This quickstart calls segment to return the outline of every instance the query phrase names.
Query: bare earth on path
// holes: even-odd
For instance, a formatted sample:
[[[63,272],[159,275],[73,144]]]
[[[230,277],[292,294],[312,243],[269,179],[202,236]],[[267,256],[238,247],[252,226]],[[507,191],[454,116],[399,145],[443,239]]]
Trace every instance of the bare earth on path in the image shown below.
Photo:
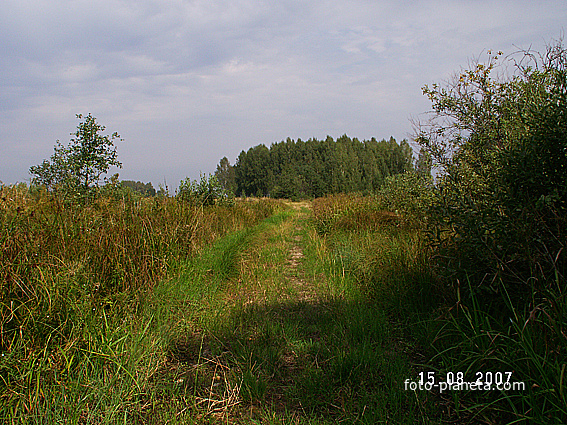
[[[195,423],[223,423],[234,424],[257,423],[290,424],[371,423],[381,423],[395,413],[397,420],[391,423],[405,423],[412,395],[404,392],[391,394],[409,373],[404,357],[393,350],[389,326],[384,311],[373,306],[346,282],[341,258],[342,252],[328,245],[324,235],[318,235],[310,222],[310,203],[295,203],[244,234],[242,243],[229,256],[222,252],[214,255],[234,259],[237,272],[229,278],[210,282],[220,288],[203,309],[192,334],[182,338],[176,347],[170,368],[176,372],[175,380],[187,386],[197,403],[190,411],[199,418]],[[205,270],[214,279],[215,271]]]

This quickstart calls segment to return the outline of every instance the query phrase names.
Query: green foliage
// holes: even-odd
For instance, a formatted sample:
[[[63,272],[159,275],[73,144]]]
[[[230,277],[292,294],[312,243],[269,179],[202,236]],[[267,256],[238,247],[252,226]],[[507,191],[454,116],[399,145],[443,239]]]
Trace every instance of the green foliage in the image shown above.
[[[427,180],[432,179],[432,164],[433,162],[430,154],[426,150],[422,148],[419,152],[417,162],[416,160],[415,169],[417,175]]]
[[[241,152],[234,167],[237,195],[255,195],[296,200],[323,196],[327,194],[337,193],[360,192],[369,193],[379,188],[387,176],[403,173],[413,168],[412,149],[404,139],[399,144],[392,138],[378,142],[376,139],[361,141],[343,135],[335,141],[330,137],[322,141],[311,139],[305,142],[300,139],[296,141],[291,139],[273,144],[268,148],[262,144]]]
[[[151,197],[156,195],[156,191],[153,186],[151,182],[145,183],[138,181],[124,180],[120,182],[123,187],[129,188],[133,191],[145,197]]]
[[[445,236],[439,234],[438,243],[447,249],[446,256],[451,259],[445,268],[457,272],[466,272],[476,286],[483,290],[496,289],[500,281],[514,285],[513,298],[522,298],[534,288],[539,291],[558,278],[564,284],[566,271],[567,167],[567,53],[559,43],[549,47],[545,55],[538,59],[536,55],[526,53],[516,65],[516,73],[507,80],[492,78],[502,53],[494,55],[489,52],[488,61],[463,72],[446,89],[435,85],[423,89],[433,103],[434,118],[427,127],[420,128],[417,140],[431,156],[442,172],[438,180],[439,196],[435,215],[448,231]]]
[[[237,195],[259,196],[257,197],[268,196],[273,178],[272,168],[270,162],[270,152],[266,146],[262,145],[257,146],[249,149],[246,153],[242,151],[237,160],[235,167],[235,174],[237,186]]]
[[[429,220],[428,215],[435,201],[435,194],[433,185],[431,180],[420,176],[412,171],[406,173],[389,176],[379,190],[373,196],[363,196],[359,194],[337,194],[315,199],[313,203],[313,215],[316,227],[320,233],[340,231],[363,231],[380,229],[386,226],[409,228],[421,228]]]
[[[339,194],[313,200],[313,223],[318,232],[313,232],[305,258],[317,279],[325,282],[342,305],[338,308],[345,313],[340,322],[345,327],[357,323],[349,331],[340,334],[350,348],[342,352],[333,353],[336,357],[330,364],[334,374],[308,376],[303,392],[323,394],[347,376],[356,382],[366,383],[365,391],[356,394],[361,405],[366,403],[365,393],[370,401],[375,394],[382,393],[382,400],[397,412],[401,401],[406,416],[395,417],[394,423],[441,423],[445,413],[431,402],[431,393],[404,391],[403,380],[412,376],[417,365],[407,370],[408,363],[425,354],[421,349],[417,354],[415,338],[430,344],[422,321],[441,301],[436,281],[428,267],[428,254],[418,228],[404,226],[398,214],[382,210],[374,197]],[[365,352],[369,342],[378,340],[375,329],[387,324],[388,336],[381,335],[386,352],[371,352],[367,358]],[[379,423],[385,420],[378,415],[365,423]],[[373,375],[377,366],[381,369],[379,378]],[[335,374],[334,382],[321,379]],[[357,308],[347,302],[352,299],[357,300]],[[372,377],[374,384],[365,380],[367,376]],[[431,407],[435,417],[429,416]],[[348,377],[343,383],[348,388]],[[350,359],[358,359],[354,365]],[[412,410],[419,405],[419,411]]]
[[[236,190],[236,177],[234,167],[230,163],[227,157],[223,157],[220,161],[215,172],[215,176],[223,189],[228,193],[234,194]]]
[[[45,160],[39,165],[30,167],[29,173],[32,174],[32,185],[40,185],[45,186],[48,190],[53,190],[58,187],[69,187],[76,183],[73,179],[71,174],[70,167],[67,160],[67,150],[58,140],[54,149],[54,153],[51,157],[51,161]]]
[[[559,41],[542,55],[525,52],[516,62],[510,77],[494,77],[502,54],[488,53],[488,60],[462,72],[444,88],[437,85],[423,88],[433,105],[433,119],[419,129],[417,140],[430,155],[440,171],[428,223],[436,260],[430,266],[453,286],[455,300],[433,345],[438,352],[435,360],[443,372],[461,370],[473,375],[477,372],[512,370],[516,381],[524,382],[527,388],[521,393],[476,392],[455,395],[454,402],[464,416],[472,420],[489,414],[494,421],[504,423],[565,423],[567,418],[565,387],[565,365],[567,317],[566,286],[567,168],[567,52]]]
[[[280,198],[289,199],[293,201],[298,201],[307,198],[308,196],[305,192],[306,182],[303,176],[293,172],[290,167],[284,170],[283,170],[278,180],[271,192],[270,195],[275,198]]]
[[[387,177],[383,185],[375,194],[375,201],[380,209],[387,211],[392,211],[400,215],[404,223],[421,226],[428,221],[429,214],[435,202],[436,198],[433,183],[430,176],[424,175],[417,172],[410,172]]]
[[[180,182],[177,198],[192,205],[203,206],[211,205],[218,203],[229,205],[233,204],[234,200],[231,194],[226,191],[219,182],[216,176],[209,175],[208,178],[206,175],[202,175],[199,181],[188,178]]]
[[[68,194],[76,193],[85,194],[93,187],[98,186],[101,176],[107,172],[111,166],[121,167],[113,141],[121,137],[115,132],[110,137],[101,135],[105,127],[97,123],[95,118],[90,114],[85,117],[85,122],[80,122],[75,133],[70,134],[75,137],[70,140],[70,144],[66,147],[58,141],[50,161],[44,160],[42,164],[31,167],[29,171],[32,175],[32,184],[45,186],[49,190],[59,189]],[[82,119],[82,115],[78,113],[77,118]]]
[[[419,310],[426,307],[422,303],[428,296],[430,301],[437,295],[426,292],[432,288],[433,279],[427,267],[427,250],[418,225],[419,221],[414,215],[419,210],[419,218],[424,214],[415,206],[420,204],[411,198],[418,190],[405,194],[405,187],[399,185],[395,187],[391,184],[389,189],[375,197],[341,194],[315,199],[313,203],[313,223],[318,232],[327,235],[335,245],[343,273],[348,272],[364,290],[367,296],[380,302],[382,306],[397,314],[414,309]],[[420,180],[413,174],[393,176],[391,180],[405,183]],[[388,205],[386,194],[392,196],[397,207],[405,209],[396,211],[386,209]],[[404,195],[401,199],[397,199],[397,195]],[[409,177],[403,179],[395,177]]]

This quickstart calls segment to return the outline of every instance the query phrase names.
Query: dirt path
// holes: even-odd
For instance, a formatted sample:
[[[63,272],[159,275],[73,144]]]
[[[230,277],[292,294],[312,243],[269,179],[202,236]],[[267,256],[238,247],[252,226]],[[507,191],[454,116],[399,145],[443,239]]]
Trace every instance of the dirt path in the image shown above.
[[[251,414],[255,416],[258,405],[267,403],[277,411],[302,409],[290,395],[294,388],[308,382],[302,375],[313,364],[317,365],[319,354],[324,345],[320,320],[326,324],[331,316],[329,306],[321,303],[320,289],[313,278],[306,275],[304,267],[306,235],[306,221],[309,216],[308,203],[294,203],[291,210],[283,213],[250,236],[246,247],[239,255],[239,277],[230,281],[224,293],[224,306],[209,325],[200,347],[201,357],[192,359],[193,368],[201,370],[202,380],[212,379],[211,385],[203,389],[197,399],[208,409],[203,415],[226,419],[230,424],[234,420],[233,415],[242,415],[241,407],[246,406],[250,409],[245,416]],[[194,339],[192,344],[194,352],[198,342]],[[221,377],[216,383],[214,376]]]
[[[252,229],[234,257],[238,260],[236,277],[214,283],[219,289],[204,308],[199,320],[199,327],[190,339],[182,339],[179,360],[170,366],[178,371],[175,380],[187,386],[187,392],[192,392],[196,405],[190,410],[201,419],[194,423],[298,423],[328,424],[344,421],[348,423],[377,423],[387,419],[390,409],[402,409],[406,404],[406,393],[399,394],[390,399],[384,397],[386,389],[393,388],[391,380],[402,382],[405,367],[392,352],[387,321],[384,312],[368,305],[367,301],[346,296],[344,290],[336,290],[343,283],[344,273],[333,272],[336,255],[325,246],[324,239],[310,228],[308,204],[296,204]],[[217,275],[214,270],[206,272],[213,278]],[[227,256],[221,252],[217,256]]]
[[[294,234],[290,236],[291,242],[286,267],[286,275],[290,286],[294,288],[296,300],[302,302],[315,302],[319,300],[319,297],[313,286],[313,282],[307,282],[304,271],[301,264],[305,256],[301,245],[304,237],[303,232],[304,228],[302,226],[301,221],[305,220],[306,214],[304,210],[308,204],[302,203],[293,205],[298,215],[295,220]]]

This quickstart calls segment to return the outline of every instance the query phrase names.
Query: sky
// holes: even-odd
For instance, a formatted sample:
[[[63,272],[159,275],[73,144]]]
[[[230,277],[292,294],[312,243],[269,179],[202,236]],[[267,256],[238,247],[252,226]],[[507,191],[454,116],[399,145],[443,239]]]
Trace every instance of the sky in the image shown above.
[[[442,83],[477,58],[484,58],[489,49],[509,54],[528,48],[539,52],[564,34],[567,24],[567,2],[563,0],[466,0],[395,1],[357,0],[230,0],[1,0],[0,13],[0,181],[6,184],[30,181],[29,167],[51,157],[57,139],[67,145],[79,122],[75,114],[91,114],[107,129],[103,134],[119,133],[124,141],[115,143],[123,167],[119,171],[121,180],[151,181],[156,189],[161,183],[174,190],[181,180],[214,172],[220,159],[226,155],[233,165],[240,152],[262,143],[267,145],[284,140],[348,136],[363,139],[392,137],[412,140],[412,120],[420,119],[431,107],[421,90],[425,84]]]

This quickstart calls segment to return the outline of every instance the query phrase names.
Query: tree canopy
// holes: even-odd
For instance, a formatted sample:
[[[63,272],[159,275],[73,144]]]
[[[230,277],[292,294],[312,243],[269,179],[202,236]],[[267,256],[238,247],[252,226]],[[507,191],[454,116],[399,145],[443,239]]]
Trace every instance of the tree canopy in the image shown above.
[[[71,133],[72,137],[68,146],[63,145],[57,140],[51,160],[45,160],[39,165],[31,167],[29,171],[32,176],[32,184],[45,186],[50,190],[61,188],[68,190],[77,190],[83,193],[87,192],[90,188],[99,184],[101,176],[107,172],[111,166],[121,167],[122,164],[118,161],[114,140],[121,138],[115,131],[110,137],[99,134],[105,131],[105,127],[97,123],[95,118],[89,113],[83,122],[80,122],[75,133]],[[82,115],[78,113],[77,118],[82,119]]]
[[[549,47],[543,55],[525,52],[513,61],[513,70],[500,66],[502,54],[489,52],[486,62],[478,62],[445,85],[425,86],[423,90],[432,102],[432,119],[419,127],[416,139],[430,156],[440,171],[438,182],[439,198],[437,214],[448,230],[447,238],[440,238],[440,242],[459,254],[447,254],[446,258],[459,259],[446,270],[465,269],[478,271],[478,281],[487,281],[495,284],[501,280],[542,287],[550,275],[564,280],[566,251],[567,173],[567,52],[560,42]]]
[[[233,187],[236,195],[259,196],[267,196],[290,199],[323,196],[327,194],[345,192],[358,192],[369,193],[379,188],[388,176],[403,173],[413,168],[413,159],[412,150],[406,139],[398,143],[394,138],[378,141],[374,138],[362,141],[343,135],[335,141],[331,136],[322,141],[313,138],[306,141],[289,139],[272,144],[269,148],[262,144],[241,152],[234,166],[234,183],[227,183],[227,187]],[[229,176],[227,160],[223,158],[217,169],[218,181],[224,181],[224,176]]]
[[[129,188],[133,191],[140,194],[145,197],[150,197],[156,195],[156,191],[151,182],[145,183],[138,181],[128,180],[124,180],[120,182],[123,187]]]

